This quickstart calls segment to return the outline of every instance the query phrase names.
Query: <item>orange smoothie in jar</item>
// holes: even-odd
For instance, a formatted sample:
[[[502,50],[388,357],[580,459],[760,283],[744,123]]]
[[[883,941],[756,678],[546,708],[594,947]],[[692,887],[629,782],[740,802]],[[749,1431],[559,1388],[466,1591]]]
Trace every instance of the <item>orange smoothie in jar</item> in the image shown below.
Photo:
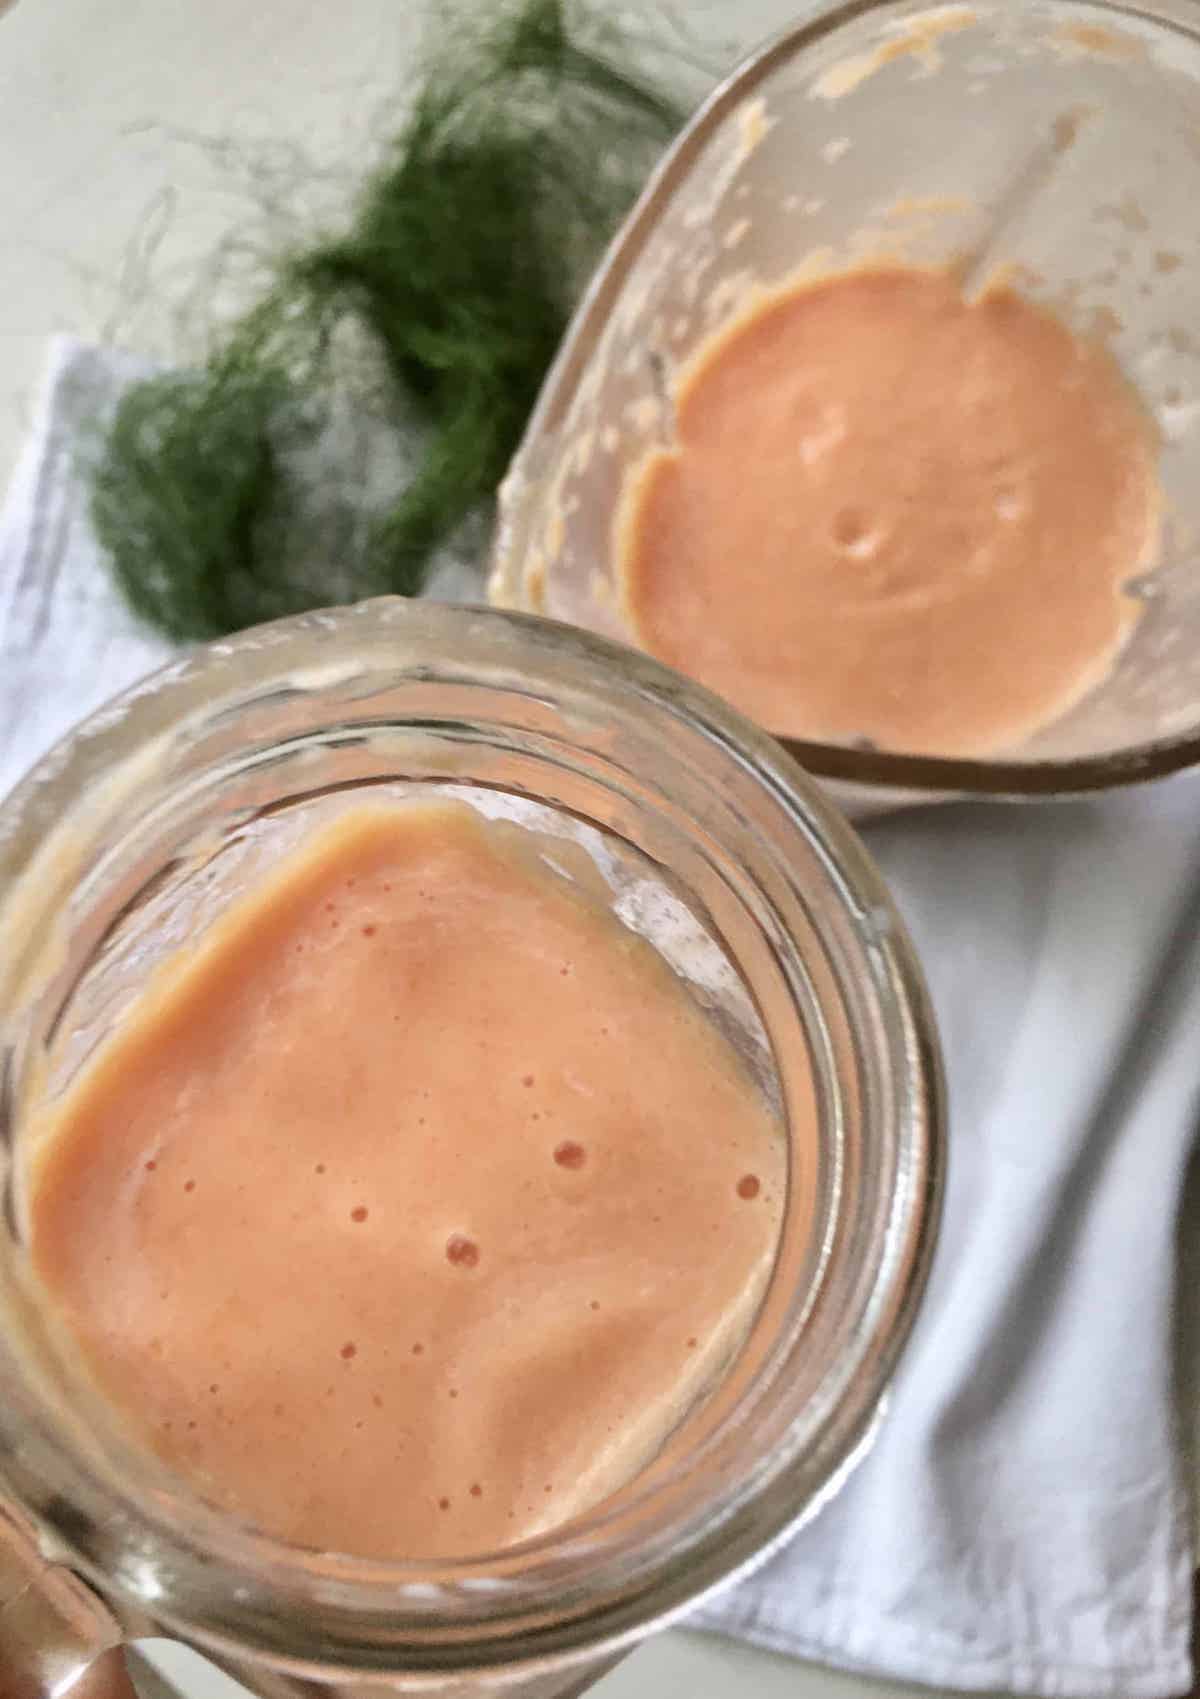
[[[578,1515],[634,1476],[716,1375],[749,1326],[772,1267],[788,1179],[783,1128],[740,1060],[651,946],[537,856],[521,828],[487,823],[462,803],[363,806],[322,828],[212,926],[188,958],[167,964],[38,1130],[28,1179],[32,1271],[92,1382],[132,1435],[215,1504],[286,1541],[384,1558],[460,1557],[506,1546]]]
[[[1107,673],[1136,620],[1140,605],[1126,586],[1157,557],[1161,506],[1154,431],[1113,356],[1007,286],[966,297],[954,272],[892,265],[828,275],[767,297],[714,338],[685,369],[677,386],[674,442],[651,453],[629,477],[615,543],[627,621],[641,646],[721,693],[777,734],[939,755],[980,755],[1013,747],[1068,709]]]

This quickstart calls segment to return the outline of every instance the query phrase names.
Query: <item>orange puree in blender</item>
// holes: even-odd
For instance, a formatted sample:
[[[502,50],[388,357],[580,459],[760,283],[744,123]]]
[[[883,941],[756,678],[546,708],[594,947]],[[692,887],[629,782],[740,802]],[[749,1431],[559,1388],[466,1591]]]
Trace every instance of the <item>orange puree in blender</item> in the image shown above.
[[[772,1264],[785,1192],[785,1145],[778,1121],[730,1048],[651,947],[534,854],[522,829],[487,823],[461,803],[362,807],[322,829],[214,925],[188,960],[166,965],[40,1132],[29,1182],[33,1267],[100,1392],[140,1440],[218,1504],[284,1539],[371,1556],[457,1556],[503,1546],[572,1517],[626,1481],[645,1463],[748,1327]]]
[[[637,639],[657,656],[700,679],[779,734],[947,755],[983,754],[1014,745],[1068,708],[1105,674],[1137,616],[1138,605],[1124,587],[1156,557],[1160,505],[1153,430],[1112,356],[1007,287],[967,300],[952,272],[897,267],[849,271],[795,287],[760,304],[701,350],[678,384],[676,441],[650,455],[630,478],[617,536],[627,614]]]

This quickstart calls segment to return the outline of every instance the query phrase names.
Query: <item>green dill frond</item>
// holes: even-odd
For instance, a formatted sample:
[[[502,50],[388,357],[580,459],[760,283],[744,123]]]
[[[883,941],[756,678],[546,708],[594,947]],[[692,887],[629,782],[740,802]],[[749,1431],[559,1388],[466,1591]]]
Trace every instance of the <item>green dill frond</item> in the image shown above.
[[[137,382],[121,399],[92,472],[93,523],[123,593],[139,616],[177,639],[207,638],[311,606],[421,588],[432,556],[493,493],[512,456],[583,282],[682,115],[671,98],[637,76],[597,17],[562,0],[525,0],[521,5],[451,11],[428,55],[408,120],[365,187],[345,229],[283,257],[265,297],[227,332],[202,368]]]

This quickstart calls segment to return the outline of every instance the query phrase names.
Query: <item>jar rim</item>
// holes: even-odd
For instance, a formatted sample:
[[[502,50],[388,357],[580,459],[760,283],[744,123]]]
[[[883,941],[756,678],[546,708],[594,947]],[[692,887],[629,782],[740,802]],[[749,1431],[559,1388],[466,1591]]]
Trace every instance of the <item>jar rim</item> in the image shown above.
[[[780,745],[707,690],[653,659],[577,628],[523,614],[389,598],[257,627],[175,661],[98,712],[53,749],[0,807],[0,889],[12,881],[0,914],[0,938],[28,878],[43,864],[46,829],[72,830],[71,799],[96,812],[95,777],[125,762],[133,784],[143,783],[165,747],[239,707],[240,669],[253,661],[257,700],[284,699],[289,689],[321,690],[353,681],[368,654],[401,684],[501,681],[553,718],[554,692],[568,681],[596,712],[686,734],[730,775],[768,800],[781,832],[810,849],[827,880],[827,894],[862,950],[856,960],[880,1019],[871,1043],[886,1047],[898,1164],[872,1278],[831,1409],[811,1426],[819,1444],[764,1468],[718,1525],[692,1527],[680,1548],[642,1554],[657,1566],[630,1597],[614,1579],[605,1598],[581,1598],[579,1569],[588,1541],[571,1522],[539,1540],[538,1592],[515,1586],[508,1616],[506,1554],[458,1564],[409,1565],[295,1551],[216,1515],[202,1543],[153,1525],[154,1540],[174,1539],[170,1564],[148,1560],[140,1507],[105,1487],[109,1512],[88,1535],[63,1494],[41,1513],[90,1578],[194,1641],[233,1657],[254,1650],[274,1667],[304,1675],[377,1671],[448,1675],[470,1670],[559,1667],[619,1649],[756,1563],[831,1491],[868,1436],[926,1280],[935,1235],[944,1163],[944,1095],[935,1030],[918,964],[879,875],[849,827]],[[265,1597],[286,1595],[300,1577],[321,1609],[285,1646],[271,1627]],[[452,1630],[422,1638],[450,1596],[455,1603]],[[528,1548],[514,1548],[514,1569]]]

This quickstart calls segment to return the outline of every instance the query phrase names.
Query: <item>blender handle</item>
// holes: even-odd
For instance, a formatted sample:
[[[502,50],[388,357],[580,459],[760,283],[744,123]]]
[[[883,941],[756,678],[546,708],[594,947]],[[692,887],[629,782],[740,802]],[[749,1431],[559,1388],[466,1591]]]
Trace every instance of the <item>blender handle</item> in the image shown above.
[[[0,1502],[0,1699],[138,1699],[121,1650],[122,1629],[103,1601],[69,1569],[50,1562],[41,1554],[35,1527],[23,1514]]]

